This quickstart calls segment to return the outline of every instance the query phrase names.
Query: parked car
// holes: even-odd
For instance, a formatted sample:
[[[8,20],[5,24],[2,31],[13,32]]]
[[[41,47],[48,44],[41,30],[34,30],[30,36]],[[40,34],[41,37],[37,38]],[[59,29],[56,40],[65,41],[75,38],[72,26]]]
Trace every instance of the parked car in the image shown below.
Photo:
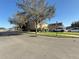
[[[73,29],[69,29],[68,32],[79,32],[79,28],[71,28]]]
[[[53,32],[64,32],[66,30],[63,28],[56,28],[58,29],[54,29]]]

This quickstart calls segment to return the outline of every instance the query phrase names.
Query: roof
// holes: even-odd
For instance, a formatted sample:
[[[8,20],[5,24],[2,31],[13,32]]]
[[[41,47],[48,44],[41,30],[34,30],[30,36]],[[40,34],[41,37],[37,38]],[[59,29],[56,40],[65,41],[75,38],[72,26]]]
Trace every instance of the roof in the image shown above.
[[[4,28],[0,28],[1,29],[6,29]]]
[[[52,23],[54,24],[49,24],[49,26],[60,25],[58,26],[63,26],[63,24],[61,23]]]

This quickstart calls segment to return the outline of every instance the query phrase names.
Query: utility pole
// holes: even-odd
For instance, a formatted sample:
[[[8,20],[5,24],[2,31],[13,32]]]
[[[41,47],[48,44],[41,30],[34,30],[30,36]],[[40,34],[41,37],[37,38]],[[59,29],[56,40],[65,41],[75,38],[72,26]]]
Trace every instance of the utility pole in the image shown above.
[[[57,30],[58,22],[56,20],[56,38],[58,35]]]

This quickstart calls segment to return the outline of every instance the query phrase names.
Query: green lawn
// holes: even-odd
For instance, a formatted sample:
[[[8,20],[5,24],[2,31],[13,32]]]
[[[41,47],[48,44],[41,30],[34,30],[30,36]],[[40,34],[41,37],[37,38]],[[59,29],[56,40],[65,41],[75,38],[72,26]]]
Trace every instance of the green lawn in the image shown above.
[[[73,38],[74,37],[78,37],[79,35],[79,33],[73,32],[38,32],[38,35],[46,36],[53,37],[69,37]]]
[[[79,33],[77,32],[38,32],[38,35],[43,36],[53,37],[57,37],[70,38],[79,38]],[[34,36],[35,32],[29,32],[29,34],[33,34]]]

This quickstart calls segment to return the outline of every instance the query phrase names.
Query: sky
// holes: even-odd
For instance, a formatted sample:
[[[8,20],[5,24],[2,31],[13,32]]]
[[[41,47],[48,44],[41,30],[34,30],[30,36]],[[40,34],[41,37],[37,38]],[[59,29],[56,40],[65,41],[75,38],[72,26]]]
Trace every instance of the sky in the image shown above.
[[[49,5],[50,4],[54,4],[55,6],[56,11],[55,12],[55,16],[50,19],[52,20],[47,20],[47,23],[51,24],[49,23],[55,23],[57,20],[57,22],[61,22],[65,25],[63,26],[70,26],[72,22],[77,21],[79,20],[79,0],[48,0]],[[18,11],[17,8],[16,4],[16,0],[0,0],[0,27],[2,27],[9,28],[13,26],[8,22],[9,17],[13,15]]]

